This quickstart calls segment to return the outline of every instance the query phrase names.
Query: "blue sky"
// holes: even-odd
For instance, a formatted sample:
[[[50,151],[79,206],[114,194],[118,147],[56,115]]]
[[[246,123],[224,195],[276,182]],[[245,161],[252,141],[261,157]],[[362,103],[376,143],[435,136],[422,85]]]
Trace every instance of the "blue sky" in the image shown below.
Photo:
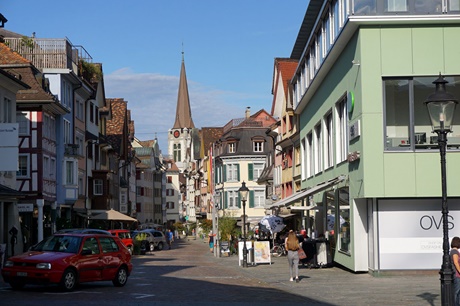
[[[132,118],[135,122],[135,136],[142,140],[152,139],[157,136],[163,153],[167,155],[167,132],[174,124],[181,59],[184,52],[193,119],[197,128],[222,126],[233,118],[243,117],[245,109],[250,106],[252,114],[262,108],[270,112],[273,97],[271,93],[274,57],[290,57],[295,41],[308,5],[309,0],[237,0],[227,1],[205,0],[171,0],[163,1],[153,0],[123,1],[81,0],[74,2],[55,0],[38,1],[34,0],[1,0],[0,11],[8,20],[4,28],[30,37],[34,31],[37,38],[67,38],[75,45],[82,45],[96,62],[103,64],[106,98],[124,98],[132,112]]]

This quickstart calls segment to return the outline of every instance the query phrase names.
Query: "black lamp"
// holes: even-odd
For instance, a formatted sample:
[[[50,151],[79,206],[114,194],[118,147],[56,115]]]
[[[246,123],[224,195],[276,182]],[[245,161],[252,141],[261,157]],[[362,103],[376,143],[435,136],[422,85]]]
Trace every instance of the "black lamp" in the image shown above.
[[[249,190],[246,186],[246,183],[243,181],[241,186],[238,191],[239,191],[240,199],[242,200],[243,210],[243,267],[247,268],[247,254],[248,252],[246,244],[246,219],[245,208]]]
[[[442,305],[454,305],[453,288],[453,282],[454,272],[452,268],[452,262],[449,253],[448,210],[446,180],[446,157],[447,133],[451,131],[452,124],[455,108],[458,102],[453,95],[449,94],[446,90],[446,83],[448,83],[440,74],[438,79],[433,82],[436,86],[435,92],[428,97],[425,102],[428,110],[432,125],[432,129],[438,136],[438,141],[441,159],[442,198],[443,243],[443,258],[440,272],[441,290],[441,301]]]

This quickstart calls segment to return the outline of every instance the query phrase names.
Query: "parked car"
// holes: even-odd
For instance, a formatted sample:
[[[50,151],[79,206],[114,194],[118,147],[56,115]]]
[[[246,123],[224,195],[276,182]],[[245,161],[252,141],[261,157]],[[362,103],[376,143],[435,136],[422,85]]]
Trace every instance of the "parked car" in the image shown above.
[[[72,233],[93,234],[99,234],[110,235],[112,234],[108,231],[100,229],[84,228],[72,228],[70,229],[62,229],[56,232],[55,234]]]
[[[133,247],[133,240],[131,235],[131,231],[126,229],[114,229],[108,231],[114,236],[116,236],[120,238],[120,239],[130,252],[132,255]]]
[[[141,248],[141,252],[158,250],[162,250],[166,244],[166,240],[165,236],[163,232],[151,229],[147,229],[143,230],[134,232],[133,239],[134,240],[140,240],[141,242],[140,246]]]
[[[138,228],[140,229],[138,230],[153,229],[159,231],[163,231],[163,226],[155,223],[142,223],[144,224],[140,224]]]
[[[115,286],[120,287],[125,285],[132,270],[131,255],[119,238],[110,235],[90,234],[71,233],[67,234],[55,234],[43,240],[21,255],[12,256],[6,260],[1,273],[4,281],[10,284],[13,289],[21,289],[27,284],[58,284],[64,291],[72,291],[79,283],[97,281],[112,281]]]

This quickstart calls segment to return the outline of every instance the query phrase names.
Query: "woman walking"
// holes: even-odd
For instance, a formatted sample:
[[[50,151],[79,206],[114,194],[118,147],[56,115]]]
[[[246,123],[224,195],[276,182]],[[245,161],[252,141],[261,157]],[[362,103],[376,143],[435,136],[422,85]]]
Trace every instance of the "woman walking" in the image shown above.
[[[298,239],[294,231],[290,230],[288,235],[286,239],[285,240],[285,245],[286,249],[288,252],[287,257],[289,266],[290,274],[290,281],[293,281],[295,276],[295,281],[299,283],[298,270],[299,259],[298,252],[299,248],[300,248]]]
[[[454,288],[454,305],[458,306],[459,304],[460,306],[460,252],[460,238],[456,236],[452,238],[451,245],[451,249],[450,254],[452,259],[453,267],[455,273],[453,286]]]

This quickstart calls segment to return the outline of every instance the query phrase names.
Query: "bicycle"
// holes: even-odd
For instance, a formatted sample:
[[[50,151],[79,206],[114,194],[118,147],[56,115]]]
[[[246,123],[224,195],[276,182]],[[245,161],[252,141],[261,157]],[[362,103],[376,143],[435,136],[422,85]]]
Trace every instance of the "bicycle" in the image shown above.
[[[287,254],[284,243],[280,244],[276,243],[275,244],[270,251],[273,254],[277,254],[279,258],[280,257]]]

